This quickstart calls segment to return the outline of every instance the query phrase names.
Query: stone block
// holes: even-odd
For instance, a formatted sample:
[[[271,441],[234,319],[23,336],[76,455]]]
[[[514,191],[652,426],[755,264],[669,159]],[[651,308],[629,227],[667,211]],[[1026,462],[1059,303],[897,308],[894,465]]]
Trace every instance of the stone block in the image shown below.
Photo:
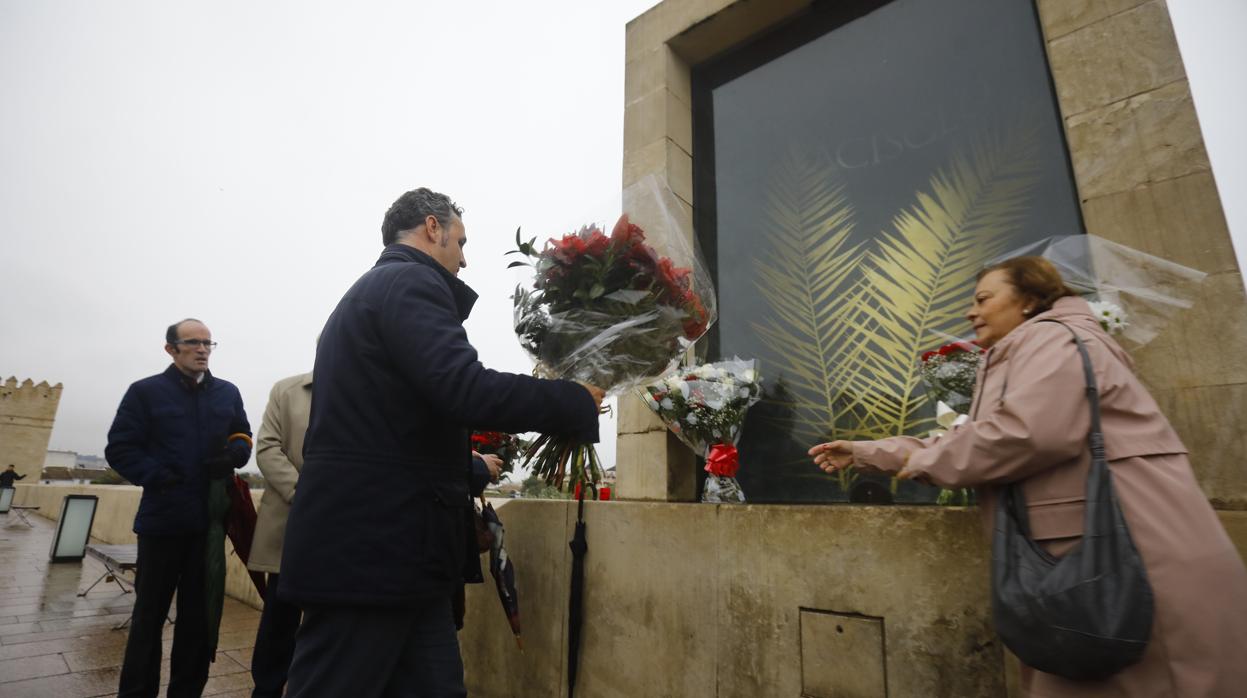
[[[673,193],[685,202],[693,203],[693,165],[691,153],[683,149],[673,141],[669,139],[667,151],[667,182]]]
[[[625,107],[624,118],[624,137],[625,149],[633,144],[643,144],[666,138],[670,139],[685,152],[692,152],[692,120],[691,109],[688,104],[680,101],[667,89],[659,89],[630,103]]]
[[[627,24],[625,35],[625,54],[629,59],[668,42],[674,37],[711,18],[733,5],[749,5],[755,3],[742,3],[735,0],[682,0],[678,2],[660,2]]]
[[[1247,352],[1247,296],[1239,273],[1227,272],[1206,277],[1200,286],[1192,308],[1178,312],[1156,338],[1146,345],[1132,352],[1138,374],[1151,390],[1184,389],[1247,383],[1247,367],[1241,359]],[[1224,427],[1234,429],[1231,422],[1225,422]]]
[[[1207,273],[1238,272],[1238,265],[1216,185],[1210,172],[1200,172],[1178,178],[1087,200],[1081,205],[1087,232]]]
[[[664,138],[647,144],[625,148],[623,167],[623,184],[625,188],[649,174],[654,174],[665,179],[672,190],[683,202],[692,203],[692,156],[669,139]]]
[[[666,468],[667,452],[665,435],[660,432],[620,434],[617,439],[616,469],[617,473],[616,498],[624,500],[666,501]]]
[[[630,57],[625,66],[625,105],[632,103],[641,97],[659,89],[667,89],[679,100],[686,104],[691,104],[691,94],[690,71],[688,65],[672,52],[669,47],[664,44],[652,50],[635,57]]]
[[[888,695],[902,696],[997,697],[1005,692],[1000,646],[991,628],[988,563],[989,549],[977,510],[895,506],[796,506],[720,505],[719,510],[720,581],[718,674],[719,696],[801,695],[800,608],[828,609],[882,619],[887,628],[885,644]]]
[[[488,555],[481,556],[487,583],[466,586],[465,629],[459,636],[465,667],[465,678],[470,695],[503,696],[543,695],[560,696],[565,689],[565,628],[569,577],[569,517],[574,517],[574,507],[565,500],[493,500],[494,505],[505,527],[505,544],[516,571],[522,630],[523,652],[517,646],[488,571]]]
[[[586,504],[585,515],[588,549],[585,561],[585,619],[581,649],[581,666],[593,667],[578,679],[576,696],[670,696],[712,698],[716,695],[716,651],[713,624],[717,609],[718,549],[716,542],[717,511],[711,506],[600,502]]]
[[[1247,432],[1242,428],[1247,422],[1247,384],[1233,384],[1159,390],[1153,393],[1163,413],[1167,416],[1190,451],[1191,466],[1202,489],[1216,508],[1247,510],[1247,474],[1242,465],[1243,454],[1247,452]],[[1241,546],[1243,541],[1241,537],[1237,542]]]
[[[801,695],[813,698],[887,698],[884,655],[884,625],[881,619],[809,609],[800,609],[800,639],[802,686]]]
[[[640,433],[620,434],[617,440],[616,470],[617,474],[616,497],[622,500],[668,501],[694,501],[696,493],[695,459],[690,450],[665,430]]]
[[[1180,80],[1150,92],[1068,118],[1067,130],[1073,166],[1081,199],[1085,200],[1199,172],[1208,172],[1210,168],[1187,82]]]
[[[1063,113],[1067,117],[1116,102],[1131,96],[1149,91],[1183,78],[1185,73],[1167,9],[1163,0],[1154,0],[1114,15],[1050,42],[1048,52],[1051,70]]]
[[[617,426],[618,434],[642,433],[656,431],[665,431],[666,427],[654,411],[645,405],[641,399],[633,392],[629,392],[618,397],[618,421]]]
[[[707,12],[703,12],[703,20],[690,24],[668,40],[672,49],[691,65],[695,65],[733,48],[804,11],[812,4],[810,0],[769,0],[765,2],[726,2],[722,0],[705,0]],[[676,4],[668,2],[663,5]]]
[[[667,171],[667,158],[669,143],[665,138],[647,144],[625,147],[622,171],[622,187],[626,188],[649,174],[664,175]]]
[[[1148,0],[1038,0],[1037,5],[1045,36],[1050,41],[1116,14],[1142,4]]]

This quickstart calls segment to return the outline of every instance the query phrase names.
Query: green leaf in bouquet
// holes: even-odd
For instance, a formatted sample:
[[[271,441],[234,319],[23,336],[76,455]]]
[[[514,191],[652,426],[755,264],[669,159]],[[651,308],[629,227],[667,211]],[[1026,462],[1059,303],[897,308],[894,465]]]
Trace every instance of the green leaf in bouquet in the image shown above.
[[[517,227],[515,240],[517,249],[506,252],[503,256],[514,254],[521,254],[531,257],[537,255],[536,244],[537,237],[532,238],[526,243],[521,240],[521,227]],[[527,264],[528,263],[516,262],[508,267]]]

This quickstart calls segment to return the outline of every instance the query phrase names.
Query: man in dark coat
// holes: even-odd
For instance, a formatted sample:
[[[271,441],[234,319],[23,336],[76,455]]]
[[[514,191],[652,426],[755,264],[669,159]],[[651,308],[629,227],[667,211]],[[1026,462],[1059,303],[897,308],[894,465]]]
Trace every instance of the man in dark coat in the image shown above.
[[[16,473],[15,464],[9,464],[6,470],[0,473],[0,488],[4,488],[13,489],[15,480],[25,479],[26,475]]]
[[[225,477],[249,461],[252,436],[238,388],[212,375],[207,365],[215,344],[205,324],[189,318],[167,328],[165,350],[174,361],[164,372],[133,383],[124,395],[109,433],[105,455],[110,466],[132,483],[144,487],[134,527],[139,539],[134,605],[117,695],[154,698],[160,689],[161,631],[175,591],[177,596],[177,616],[172,647],[169,697],[202,695],[213,653],[208,645],[207,550],[209,480]]]
[[[384,249],[376,265],[349,289],[325,325],[316,353],[314,394],[298,493],[289,516],[283,554],[281,596],[300,604],[305,612],[289,677],[289,698],[316,696],[466,696],[451,600],[464,581],[480,581],[481,572],[472,529],[469,490],[471,466],[470,430],[541,431],[596,442],[601,389],[572,382],[496,372],[483,367],[462,326],[477,297],[456,275],[466,264],[463,252],[466,236],[460,210],[447,196],[421,188],[402,195],[387,212],[382,226]]]

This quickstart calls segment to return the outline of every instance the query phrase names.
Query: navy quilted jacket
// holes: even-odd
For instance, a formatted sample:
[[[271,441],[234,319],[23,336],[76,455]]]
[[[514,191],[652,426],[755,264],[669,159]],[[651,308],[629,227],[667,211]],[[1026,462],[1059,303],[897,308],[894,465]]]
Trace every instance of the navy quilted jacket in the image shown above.
[[[199,532],[207,529],[207,473],[201,462],[220,448],[230,434],[251,432],[238,389],[230,382],[213,377],[209,371],[198,385],[190,381],[171,364],[164,372],[133,383],[123,397],[110,430],[105,455],[109,465],[129,481],[144,488],[134,527],[135,533],[173,535]],[[235,441],[232,447],[237,448],[241,442]],[[161,484],[181,479],[173,484]]]
[[[486,370],[462,327],[477,295],[430,257],[404,244],[387,246],[376,265],[349,289],[327,321],[318,344],[310,421],[304,444],[304,461],[284,540],[280,595],[301,604],[413,605],[430,596],[450,594],[459,583],[480,579],[479,560],[469,530],[470,429],[486,429],[517,433],[536,431],[569,435],[585,442],[597,442],[597,413],[588,392],[575,383]]]

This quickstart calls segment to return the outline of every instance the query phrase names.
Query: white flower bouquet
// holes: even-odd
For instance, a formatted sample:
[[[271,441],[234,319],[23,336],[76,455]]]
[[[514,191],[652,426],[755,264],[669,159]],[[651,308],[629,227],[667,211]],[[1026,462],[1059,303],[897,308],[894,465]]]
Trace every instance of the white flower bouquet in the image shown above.
[[[655,412],[678,438],[705,459],[708,477],[702,499],[707,502],[744,502],[744,494],[735,478],[739,465],[739,457],[736,449],[746,411],[761,398],[761,379],[752,360],[734,359],[689,368],[683,367],[656,382],[639,389],[642,400]]]

